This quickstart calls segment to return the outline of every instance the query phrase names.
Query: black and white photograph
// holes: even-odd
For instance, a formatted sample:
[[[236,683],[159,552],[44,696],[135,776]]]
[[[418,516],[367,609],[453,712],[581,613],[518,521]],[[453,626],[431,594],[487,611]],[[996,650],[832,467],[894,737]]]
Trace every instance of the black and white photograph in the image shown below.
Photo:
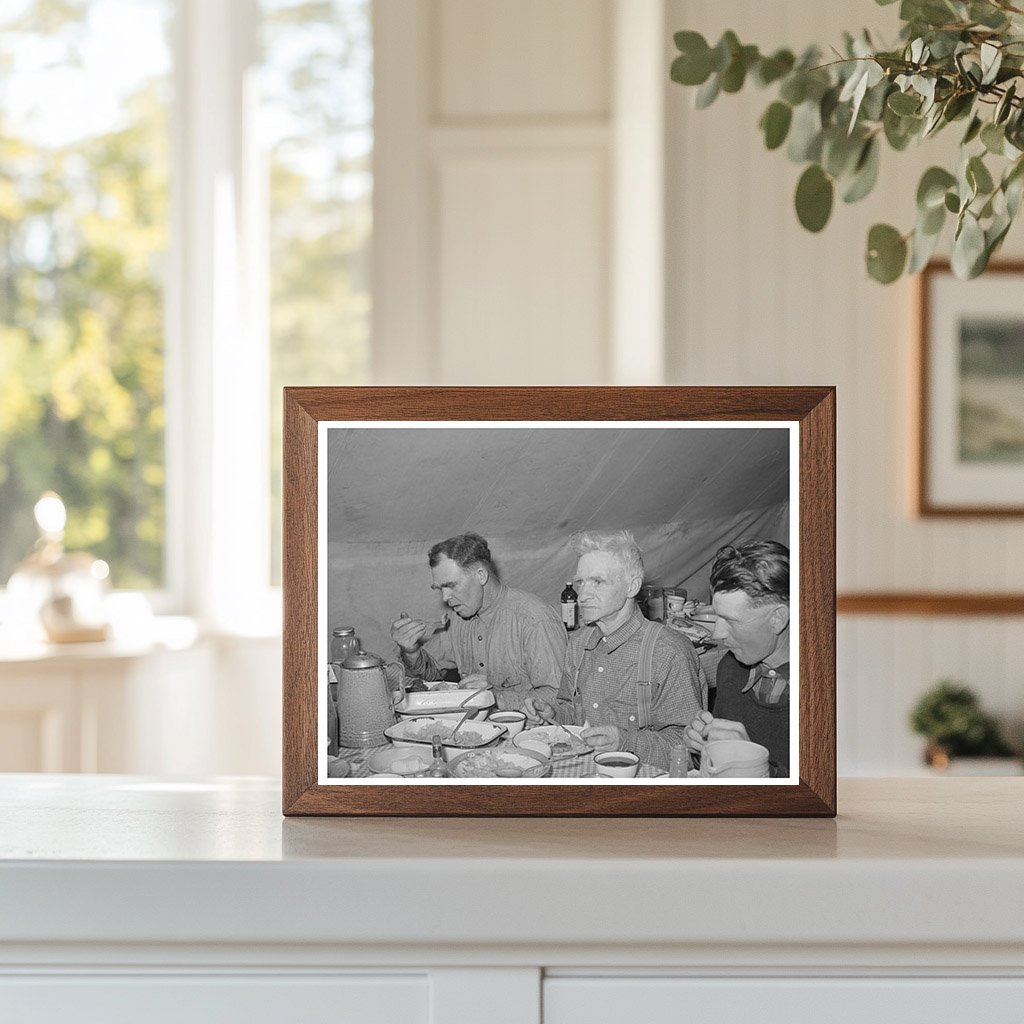
[[[324,784],[542,784],[787,785],[798,780],[797,666],[796,425],[778,422],[652,423],[326,423],[319,424],[319,783]]]

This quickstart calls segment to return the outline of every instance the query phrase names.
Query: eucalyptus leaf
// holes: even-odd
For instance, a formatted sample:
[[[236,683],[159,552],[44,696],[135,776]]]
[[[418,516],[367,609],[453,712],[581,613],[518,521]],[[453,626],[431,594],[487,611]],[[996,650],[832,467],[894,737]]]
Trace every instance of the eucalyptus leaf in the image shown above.
[[[971,183],[977,194],[990,194],[994,188],[994,183],[991,175],[980,156],[973,156],[968,161],[966,172],[967,180]]]
[[[992,254],[1000,248],[1011,225],[1012,221],[1008,214],[1004,214],[997,218],[993,222],[985,231],[985,266]],[[976,274],[983,270],[984,266],[976,268]]]
[[[798,218],[804,228],[812,232],[818,232],[824,228],[830,217],[833,203],[834,191],[832,181],[817,164],[811,164],[803,173],[798,182],[795,197],[795,205]]]
[[[954,273],[959,279],[967,279],[976,276],[975,266],[984,259],[986,251],[985,234],[979,222],[968,210],[962,214],[960,223],[952,245],[951,258],[951,266]]]
[[[997,106],[993,119],[995,123],[1000,124],[1007,120],[1012,111],[1012,104],[1016,94],[1016,83],[1011,83],[1006,89]]]
[[[851,137],[836,127],[823,132],[822,136],[823,140],[821,158],[821,164],[827,174],[837,179],[854,170],[864,148],[865,140],[863,131],[859,137]]]
[[[797,71],[790,74],[782,83],[779,93],[780,98],[795,108],[803,103],[807,96],[807,76],[805,72]]]
[[[884,78],[869,87],[862,103],[860,113],[861,121],[879,122],[882,118],[886,107],[886,101],[893,89],[893,84]]]
[[[888,96],[887,104],[889,108],[894,114],[902,116],[915,114],[919,110],[921,102],[918,96],[912,94],[898,91],[895,91]]]
[[[957,192],[947,192],[944,201],[945,208],[951,213],[958,214],[961,207],[961,202]]]
[[[972,109],[976,98],[973,93],[955,93],[948,98],[943,107],[943,116],[946,122],[950,122],[966,116]]]
[[[694,104],[697,109],[705,109],[711,105],[720,93],[721,88],[720,81],[720,77],[717,73],[713,73],[705,83],[699,87],[695,95]]]
[[[898,279],[903,272],[907,259],[907,246],[906,241],[897,229],[887,224],[876,224],[869,231],[867,241],[866,266],[870,277],[883,284],[888,284]]]
[[[797,163],[816,160],[820,157],[822,148],[822,127],[818,103],[806,101],[794,110],[788,138],[787,155],[792,162]]]
[[[768,150],[774,150],[781,146],[785,140],[788,133],[792,119],[792,108],[780,101],[774,101],[766,110],[762,116],[760,126],[764,133],[765,145]]]
[[[880,164],[878,138],[873,136],[864,145],[858,162],[851,178],[842,191],[842,200],[847,203],[856,203],[868,195],[874,187],[877,181]]]
[[[1005,14],[994,7],[989,3],[975,2],[970,4],[968,16],[972,22],[994,30],[999,30],[1006,27],[1008,20]]]
[[[978,136],[984,123],[975,115],[972,119],[965,133],[961,142],[961,146],[967,146]]]
[[[732,63],[735,56],[743,46],[733,30],[726,30],[712,50],[711,55],[711,70],[719,74],[726,70]]]
[[[918,216],[917,230],[928,235],[939,235],[944,227],[947,210],[944,202],[937,206],[930,208],[926,211],[919,211]]]
[[[914,232],[911,238],[909,261],[906,271],[911,274],[917,273],[923,269],[931,259],[937,247],[941,232],[926,233],[919,226]]]
[[[1016,217],[1020,209],[1022,197],[1024,197],[1024,177],[1018,176],[1017,178],[1004,185],[1004,192],[1007,202],[1007,213],[1011,221]]]
[[[730,93],[738,92],[743,87],[747,73],[759,58],[759,53],[756,47],[743,46],[734,56],[733,61],[721,74],[721,87],[723,92]]]
[[[910,141],[916,134],[923,123],[923,118],[900,117],[887,109],[883,116],[883,126],[885,137],[891,148],[897,151],[901,151],[906,148]]]
[[[989,122],[982,127],[980,134],[980,138],[987,151],[994,155],[1003,155],[1006,142],[1004,129],[1000,125]]]
[[[792,69],[795,64],[795,58],[792,52],[782,48],[770,56],[762,57],[753,69],[753,78],[760,86],[765,87],[786,76]]]
[[[982,73],[981,85],[986,86],[994,84],[1002,62],[1002,50],[987,40],[980,47],[980,58]]]
[[[947,190],[956,184],[957,180],[955,176],[943,168],[936,166],[932,166],[925,171],[920,180],[917,191],[916,198],[917,206],[920,211],[925,212],[943,204]]]

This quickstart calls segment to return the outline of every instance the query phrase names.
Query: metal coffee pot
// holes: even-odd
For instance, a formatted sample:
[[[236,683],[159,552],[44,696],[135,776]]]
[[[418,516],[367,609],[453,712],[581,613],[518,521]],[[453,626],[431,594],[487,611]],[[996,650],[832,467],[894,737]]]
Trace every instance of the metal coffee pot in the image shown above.
[[[378,746],[388,742],[382,730],[395,723],[382,658],[360,649],[349,654],[341,664],[338,683],[337,700],[339,727],[339,743],[342,747],[359,748]]]

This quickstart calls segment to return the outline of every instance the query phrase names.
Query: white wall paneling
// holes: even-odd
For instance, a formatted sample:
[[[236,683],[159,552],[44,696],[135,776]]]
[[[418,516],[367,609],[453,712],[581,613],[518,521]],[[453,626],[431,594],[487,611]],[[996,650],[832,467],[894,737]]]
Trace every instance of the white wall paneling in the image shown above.
[[[374,379],[378,383],[541,384],[659,383],[662,376],[662,211],[661,54],[663,0],[525,0],[513,4],[503,0],[385,0],[377,5],[378,72],[376,116]]]
[[[692,109],[693,91],[668,83],[666,87],[666,355],[669,383],[734,385],[835,384],[838,390],[838,577],[840,591],[1024,591],[1024,525],[1023,521],[922,521],[911,516],[909,499],[913,464],[915,282],[910,278],[884,288],[869,280],[863,268],[864,239],[871,224],[884,220],[908,230],[912,223],[916,183],[926,166],[946,159],[959,131],[899,154],[883,150],[881,182],[871,197],[851,207],[838,201],[830,223],[819,236],[805,232],[796,220],[791,199],[801,168],[764,147],[756,122],[774,94],[748,85],[739,95],[721,95],[707,111]],[[841,773],[896,774],[915,771],[921,745],[906,725],[907,713],[921,692],[946,675],[969,683],[1018,736],[1024,712],[1024,679],[1020,671],[1024,624],[1020,617],[923,619],[870,616],[839,619],[839,756]],[[727,27],[763,49],[837,43],[843,29],[871,28],[877,40],[896,38],[895,8],[877,8],[860,0],[788,0],[760,5],[741,0],[668,0],[666,38],[681,28],[697,29],[714,43]],[[1007,239],[1006,255],[1019,255],[1024,248],[1018,225]]]

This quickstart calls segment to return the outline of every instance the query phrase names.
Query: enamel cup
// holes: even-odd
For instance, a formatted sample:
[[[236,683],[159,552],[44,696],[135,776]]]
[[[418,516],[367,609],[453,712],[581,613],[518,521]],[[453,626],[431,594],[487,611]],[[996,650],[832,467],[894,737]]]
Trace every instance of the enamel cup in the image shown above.
[[[706,743],[701,758],[700,774],[704,777],[745,778],[767,778],[769,774],[769,751],[763,746],[752,742],[740,740],[717,740]]]

